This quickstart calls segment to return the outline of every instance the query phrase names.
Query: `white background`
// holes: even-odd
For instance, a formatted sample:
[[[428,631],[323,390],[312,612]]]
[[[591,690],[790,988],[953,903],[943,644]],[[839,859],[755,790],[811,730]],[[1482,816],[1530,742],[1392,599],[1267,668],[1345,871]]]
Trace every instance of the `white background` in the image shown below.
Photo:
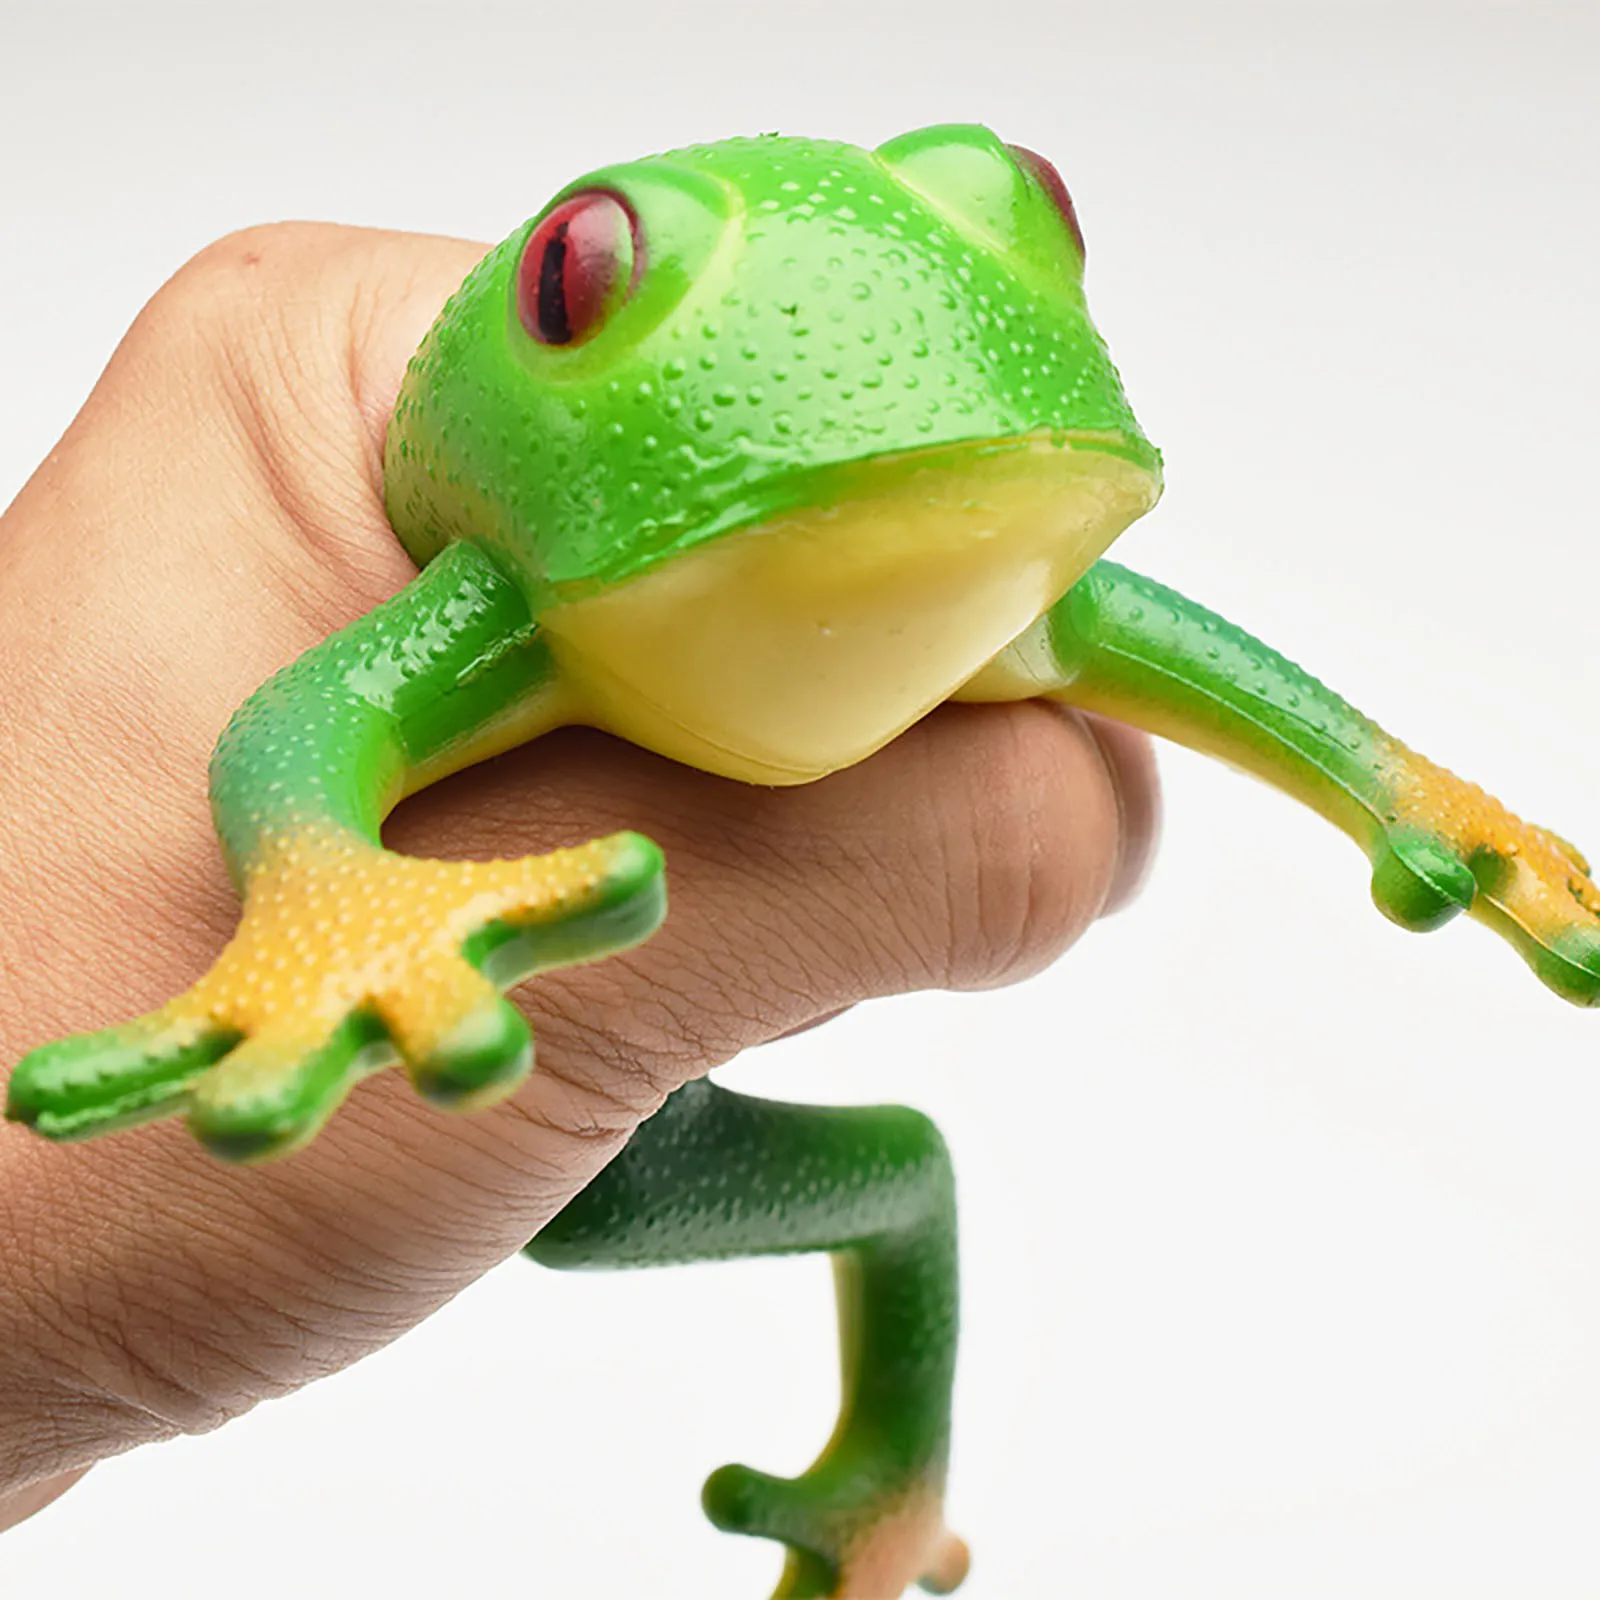
[[[1228,11],[1098,4],[525,5],[38,8],[0,0],[0,500],[12,493],[73,413],[136,308],[190,252],[235,225],[297,215],[498,238],[579,170],[685,141],[774,128],[874,142],[928,121],[981,120],[1056,159],[1076,195],[1090,245],[1090,297],[1148,432],[1167,452],[1169,495],[1118,553],[1253,627],[1413,740],[1581,842],[1600,839],[1595,655],[1600,30],[1595,11],[1405,5]],[[1600,1593],[1600,1024],[1553,1001],[1479,928],[1412,939],[1370,910],[1359,855],[1269,791],[1177,751],[1168,761],[1165,857],[1143,901],[1022,990],[885,1003],[742,1062],[727,1081],[796,1099],[910,1101],[949,1133],[963,1185],[967,1323],[950,1515],[975,1546],[971,1597],[1562,1597]],[[4,1596],[694,1597],[757,1600],[778,1565],[773,1547],[714,1534],[696,1509],[701,1477],[726,1459],[797,1471],[823,1439],[834,1404],[831,1292],[821,1260],[567,1278],[512,1262],[387,1353],[212,1435],[117,1460],[0,1546]]]

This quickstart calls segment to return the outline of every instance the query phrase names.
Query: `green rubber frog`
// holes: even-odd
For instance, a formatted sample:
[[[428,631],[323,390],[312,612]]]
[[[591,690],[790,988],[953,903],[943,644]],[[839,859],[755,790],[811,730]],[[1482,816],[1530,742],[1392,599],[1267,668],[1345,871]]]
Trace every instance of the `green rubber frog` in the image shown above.
[[[1347,831],[1371,856],[1377,905],[1404,926],[1426,930],[1468,910],[1505,935],[1553,990],[1583,1005],[1600,998],[1600,896],[1576,850],[1406,749],[1284,658],[1172,591],[1100,559],[1112,539],[1157,500],[1162,475],[1084,303],[1084,245],[1065,186],[1049,163],[977,126],[913,132],[876,150],[773,136],[685,149],[583,177],[479,264],[443,312],[410,366],[387,436],[385,492],[393,528],[422,571],[406,590],[275,677],[236,714],[214,754],[211,789],[218,832],[244,903],[238,934],[196,987],[147,1017],[35,1050],[13,1076],[7,1115],[54,1139],[78,1138],[180,1111],[211,1150],[234,1161],[278,1155],[311,1138],[362,1073],[398,1060],[432,1100],[472,1108],[509,1093],[533,1063],[529,1025],[501,990],[532,972],[604,955],[650,935],[665,912],[661,853],[634,833],[519,862],[441,863],[396,857],[379,840],[383,816],[408,791],[563,724],[586,723],[714,773],[756,784],[804,783],[867,757],[942,701],[1057,697],[1211,752],[1282,787]],[[836,1253],[845,1397],[836,1430],[814,1466],[792,1481],[730,1466],[710,1478],[704,1503],[717,1525],[788,1546],[779,1597],[882,1596],[958,1585],[967,1557],[942,1520],[957,1319],[957,1254],[952,1172],[938,1131],[911,1110],[800,1108],[699,1083],[675,1095],[527,1250],[548,1266],[647,1265],[800,1250]]]

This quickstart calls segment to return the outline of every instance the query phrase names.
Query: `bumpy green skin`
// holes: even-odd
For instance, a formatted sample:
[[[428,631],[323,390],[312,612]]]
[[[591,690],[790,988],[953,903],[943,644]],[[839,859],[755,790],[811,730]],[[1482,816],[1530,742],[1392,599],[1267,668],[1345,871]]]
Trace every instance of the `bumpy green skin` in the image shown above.
[[[476,541],[546,604],[618,582],[688,549],[786,511],[829,503],[829,477],[862,460],[966,440],[993,440],[1046,429],[1115,431],[1150,460],[1107,350],[1086,314],[1078,253],[1052,204],[986,129],[934,129],[899,139],[877,151],[791,138],[736,139],[589,174],[554,199],[598,187],[623,191],[639,214],[648,260],[637,289],[596,340],[573,349],[540,346],[516,322],[512,276],[535,220],[485,257],[450,302],[421,347],[397,409],[385,474],[390,521],[420,563],[450,538]],[[940,187],[940,210],[904,181]]]
[[[410,588],[273,679],[233,719],[212,764],[218,835],[246,904],[242,932],[205,983],[148,1018],[35,1050],[14,1073],[6,1114],[56,1138],[81,1137],[181,1109],[221,1155],[259,1157],[309,1138],[363,1069],[400,1055],[425,1093],[454,1104],[505,1091],[530,1064],[526,1024],[497,988],[531,970],[594,957],[648,935],[663,912],[660,853],[624,835],[541,876],[497,878],[495,909],[456,929],[445,955],[405,945],[410,919],[480,903],[482,882],[416,875],[380,846],[381,819],[404,792],[570,716],[540,618],[717,539],[832,499],[865,462],[887,467],[920,448],[1088,432],[1148,470],[1157,469],[1083,303],[1080,248],[1045,187],[986,129],[948,127],[905,136],[876,152],[795,139],[732,140],[589,174],[550,203],[595,187],[625,197],[645,245],[641,269],[598,336],[565,348],[538,344],[518,320],[514,276],[536,218],[483,260],[445,310],[411,366],[390,432],[385,491],[394,528],[424,570]],[[728,1467],[707,1484],[707,1509],[720,1526],[783,1540],[790,1552],[780,1596],[879,1595],[917,1579],[953,1586],[961,1565],[937,1539],[958,1325],[954,1190],[943,1142],[924,1118],[899,1109],[835,1111],[758,1102],[700,1083],[683,1088],[528,1249],[547,1266],[625,1266],[824,1249],[840,1262],[845,1401],[837,1433],[809,1472],[789,1481]],[[1600,998],[1600,899],[1575,852],[1424,763],[1291,663],[1170,590],[1101,562],[962,693],[969,699],[1056,695],[1249,766],[1330,817],[1373,857],[1375,898],[1397,922],[1424,929],[1469,908],[1508,936],[1556,991],[1585,1004]],[[359,960],[426,978],[444,998],[416,1015],[399,995],[360,991],[276,1034],[260,974],[288,967],[287,996],[319,993],[352,962],[335,908],[358,890],[371,921],[393,925]],[[928,1511],[886,1567],[883,1541],[910,1509]]]
[[[377,845],[383,818],[409,786],[408,775],[446,757],[452,746],[512,701],[536,694],[554,679],[553,665],[521,590],[468,544],[447,550],[421,581],[276,675],[232,718],[212,757],[210,794],[224,854],[239,877],[266,836],[302,824],[335,827]]]
[[[678,1091],[618,1158],[527,1247],[529,1257],[550,1267],[635,1267],[817,1251],[836,1251],[841,1275],[843,1396],[840,1427],[816,1463],[797,1479],[778,1479],[741,1467],[723,1468],[705,1486],[706,1511],[721,1529],[783,1540],[792,1552],[777,1596],[800,1600],[832,1594],[850,1545],[908,1484],[939,1496],[946,1472],[958,1305],[954,1185],[944,1141],[928,1120],[905,1108],[821,1108],[765,1102],[698,1081]]]
[[[1221,757],[1296,796],[1354,838],[1373,862],[1372,899],[1389,919],[1413,931],[1432,931],[1465,910],[1511,943],[1550,989],[1576,1005],[1600,1004],[1600,897],[1582,855],[1557,836],[1519,821],[1488,795],[1420,757],[1295,664],[1226,620],[1152,580],[1102,560],[1036,625],[1056,672],[1040,689]]]

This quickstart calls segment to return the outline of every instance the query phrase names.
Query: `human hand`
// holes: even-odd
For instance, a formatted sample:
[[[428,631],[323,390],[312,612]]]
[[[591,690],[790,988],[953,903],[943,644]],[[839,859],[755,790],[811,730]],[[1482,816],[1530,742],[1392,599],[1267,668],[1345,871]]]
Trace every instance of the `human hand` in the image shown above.
[[[310,1149],[250,1172],[220,1167],[170,1125],[68,1150],[11,1127],[0,1134],[0,1441],[0,1527],[41,1505],[93,1460],[173,1433],[201,1431],[382,1346],[527,1240],[585,1184],[668,1092],[740,1051],[878,994],[1009,983],[1050,961],[1139,880],[1154,835],[1155,789],[1148,747],[1129,732],[1037,705],[943,708],[864,765],[802,789],[772,792],[718,781],[585,730],[546,738],[407,801],[385,833],[396,849],[435,856],[515,856],[632,826],[666,848],[674,908],[663,932],[628,956],[539,979],[524,997],[535,1018],[540,1064],[517,1096],[481,1116],[453,1117],[418,1100],[395,1074],[365,1083]],[[197,257],[146,308],[68,433],[0,522],[0,1062],[58,1034],[96,1028],[154,1007],[201,974],[232,929],[238,908],[211,835],[204,781],[210,748],[232,709],[270,673],[404,584],[413,573],[381,513],[382,430],[408,355],[480,249],[457,241],[298,225],[238,234]]]

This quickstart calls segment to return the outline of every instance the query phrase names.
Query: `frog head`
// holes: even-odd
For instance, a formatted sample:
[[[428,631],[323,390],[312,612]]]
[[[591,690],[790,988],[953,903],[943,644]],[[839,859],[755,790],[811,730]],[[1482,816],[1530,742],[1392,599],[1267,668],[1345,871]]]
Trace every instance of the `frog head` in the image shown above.
[[[948,695],[1056,600],[1160,491],[1160,458],[1141,433],[1083,299],[1083,242],[1065,186],[1049,163],[977,126],[942,126],[906,135],[876,149],[774,136],[692,147],[586,175],[484,259],[445,309],[409,369],[387,440],[385,493],[395,530],[421,563],[454,538],[480,544],[522,584],[590,720],[697,765],[767,782],[802,781],[861,758]]]

